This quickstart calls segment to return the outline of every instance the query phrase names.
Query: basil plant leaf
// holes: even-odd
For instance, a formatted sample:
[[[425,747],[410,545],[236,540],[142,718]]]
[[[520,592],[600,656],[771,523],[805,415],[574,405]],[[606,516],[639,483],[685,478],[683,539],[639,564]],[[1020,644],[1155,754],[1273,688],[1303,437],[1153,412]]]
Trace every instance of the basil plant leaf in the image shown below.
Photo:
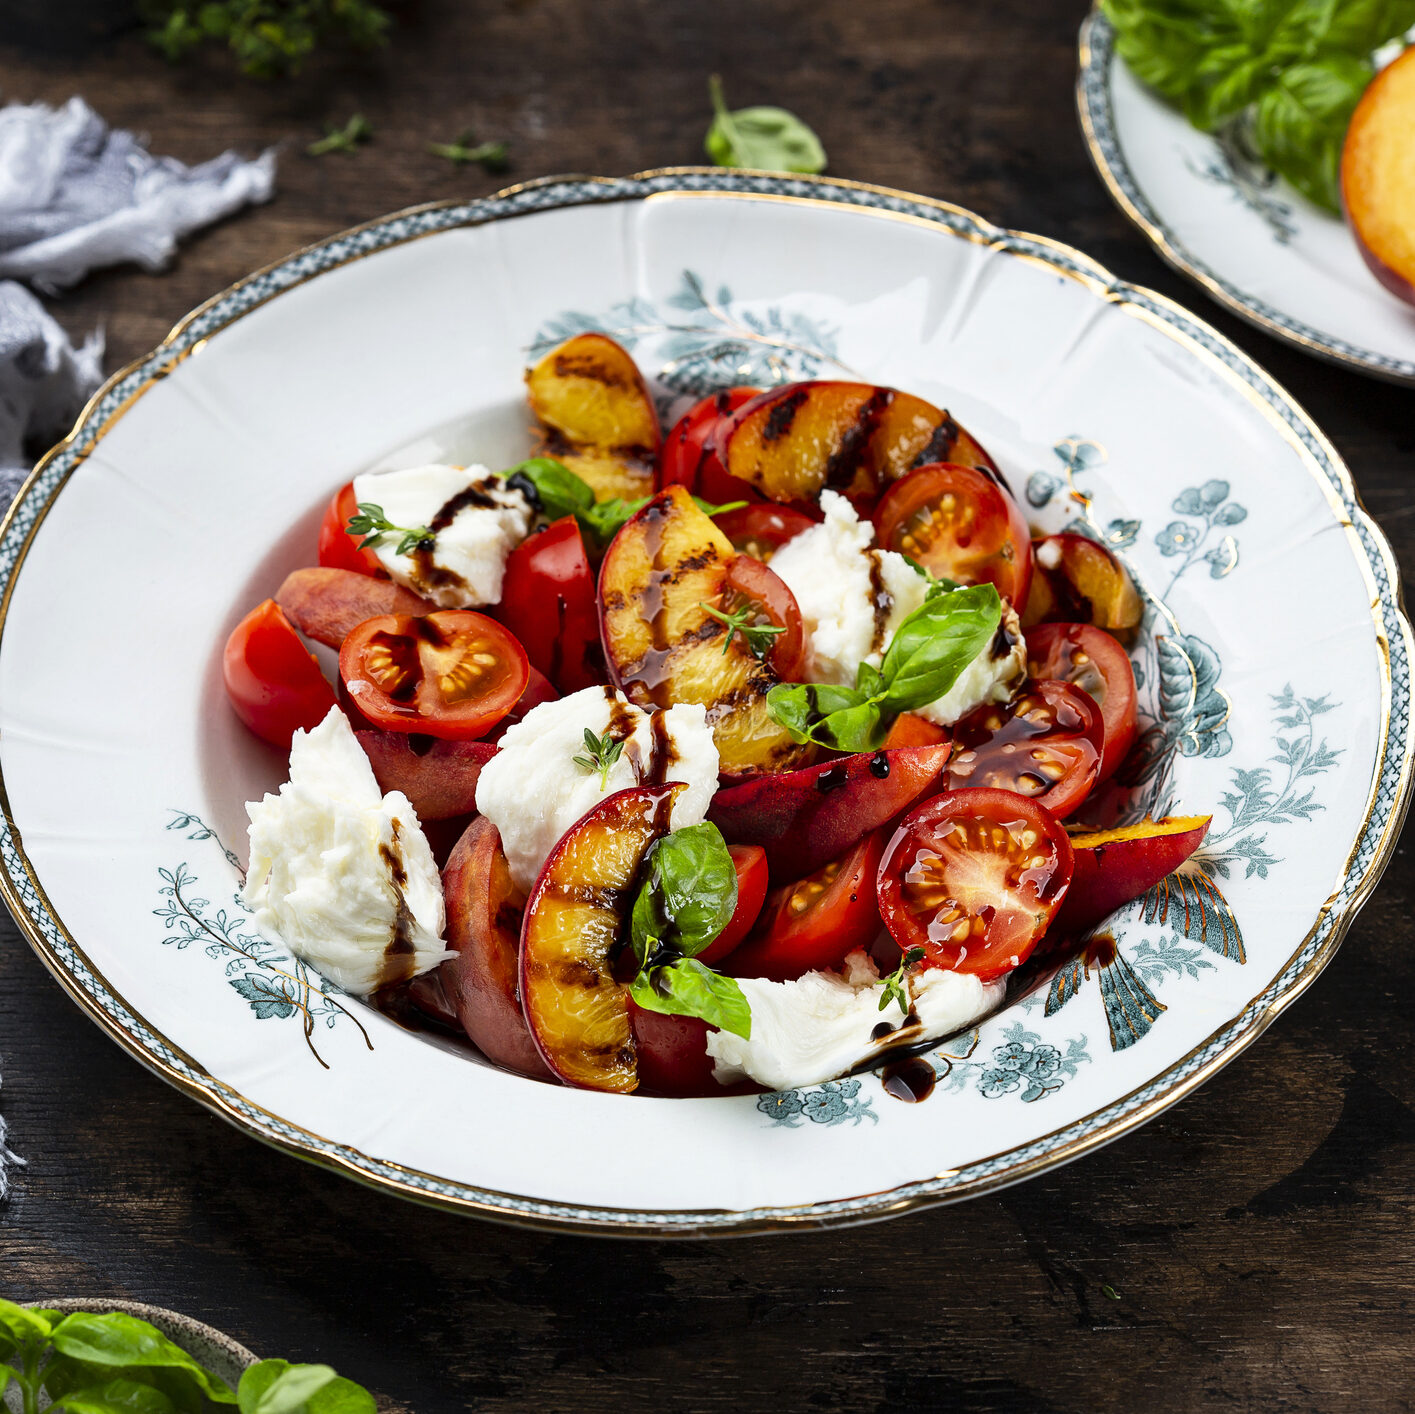
[[[640,1007],[662,1013],[697,1017],[720,1029],[750,1040],[751,1018],[750,1007],[736,979],[719,975],[693,957],[683,959],[639,974],[630,985],[630,994]]]
[[[52,1330],[50,1314],[37,1309],[27,1308],[0,1297],[0,1346],[11,1343],[15,1346],[22,1346],[29,1343],[48,1340]]]
[[[0,1397],[3,1397],[5,1391],[11,1380],[18,1382],[21,1378],[19,1371],[4,1363],[0,1363]]]
[[[149,1384],[126,1378],[117,1378],[102,1385],[77,1391],[66,1395],[50,1408],[66,1411],[70,1414],[175,1414],[177,1407],[161,1390]]]
[[[557,459],[539,457],[523,461],[500,474],[506,483],[526,495],[547,519],[554,520],[568,515],[583,516],[595,507],[595,495],[589,484]]]
[[[732,112],[727,108],[719,78],[715,74],[710,81],[714,117],[705,139],[706,151],[716,166],[817,174],[826,167],[826,154],[818,137],[806,124],[787,110],[769,106],[753,107]]]
[[[871,750],[877,747],[882,715],[872,697],[859,689],[825,684],[779,684],[769,691],[767,701],[770,715],[799,742],[813,742],[831,749],[847,751]]]
[[[914,710],[945,696],[965,669],[988,647],[1002,620],[1002,604],[994,585],[986,584],[955,590],[928,599],[899,626],[883,659],[881,671],[886,685],[882,703],[887,712],[898,713]]]
[[[1309,26],[1313,41],[1313,52],[1319,55],[1345,54],[1365,59],[1389,42],[1415,27],[1415,0],[1320,0],[1306,0],[1294,7],[1294,17],[1299,11],[1310,15]]]
[[[651,954],[654,939],[686,957],[695,956],[717,938],[730,920],[737,905],[737,877],[731,857],[718,826],[705,822],[672,832],[658,841],[649,856],[647,877],[635,902],[630,921],[632,945],[642,968]]]
[[[191,1375],[208,1399],[221,1403],[236,1403],[235,1396],[225,1384],[149,1323],[120,1312],[97,1314],[79,1312],[67,1316],[54,1327],[51,1338],[55,1349],[64,1356],[96,1365],[145,1368],[173,1368]]]
[[[239,1390],[240,1414],[376,1414],[376,1405],[370,1394],[354,1382],[339,1376],[329,1366],[320,1364],[291,1364],[282,1360],[265,1360],[251,1367],[243,1374]]]

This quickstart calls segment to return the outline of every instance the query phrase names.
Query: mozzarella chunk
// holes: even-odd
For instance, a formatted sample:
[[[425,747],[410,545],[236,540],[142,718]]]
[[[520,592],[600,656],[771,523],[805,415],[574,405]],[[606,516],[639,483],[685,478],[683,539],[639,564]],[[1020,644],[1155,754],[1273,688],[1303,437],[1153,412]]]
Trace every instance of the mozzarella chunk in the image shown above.
[[[295,732],[290,755],[289,780],[276,794],[248,804],[250,863],[244,895],[258,929],[347,991],[361,995],[428,970],[452,955],[441,942],[446,918],[439,873],[413,807],[400,791],[381,795],[371,767],[343,713],[336,706],[316,729]]]
[[[872,548],[873,527],[860,519],[848,499],[828,489],[819,498],[825,521],[797,535],[776,550],[769,567],[789,586],[800,608],[810,647],[809,681],[853,686],[861,660],[878,668],[889,642],[901,622],[924,602],[928,585],[901,554]]]
[[[702,821],[718,785],[718,755],[702,704],[677,704],[660,713],[642,711],[612,687],[590,687],[565,698],[539,705],[504,733],[498,753],[482,769],[476,792],[476,808],[497,826],[514,883],[529,892],[552,849],[571,827],[607,795],[653,780],[686,783],[671,811],[671,829],[677,830]],[[575,764],[574,757],[586,755],[585,730],[623,742],[623,750],[602,780],[600,771]]]
[[[968,665],[943,697],[916,710],[918,714],[940,725],[951,726],[976,708],[986,703],[1001,703],[1010,700],[1021,687],[1027,676],[1027,653],[1018,615],[1012,607],[1004,602],[1002,619],[997,632],[986,648]]]
[[[909,974],[914,1022],[909,1023],[896,1001],[880,1011],[879,973],[866,953],[856,950],[845,959],[845,974],[812,971],[789,983],[750,978],[737,979],[752,1011],[750,1040],[725,1031],[708,1031],[706,1049],[715,1062],[714,1077],[726,1086],[747,1077],[776,1091],[821,1083],[865,1065],[900,1045],[943,1039],[967,1027],[1001,1003],[1006,989],[1005,980],[986,983],[969,974],[929,968]],[[872,1032],[883,1021],[896,1029],[878,1040]]]
[[[393,580],[444,608],[468,608],[499,603],[507,556],[528,535],[534,512],[528,500],[482,466],[462,468],[441,464],[355,476],[353,487],[357,502],[378,504],[389,523],[405,528],[428,527],[434,532],[432,550],[398,554],[401,535],[386,533],[372,549]]]

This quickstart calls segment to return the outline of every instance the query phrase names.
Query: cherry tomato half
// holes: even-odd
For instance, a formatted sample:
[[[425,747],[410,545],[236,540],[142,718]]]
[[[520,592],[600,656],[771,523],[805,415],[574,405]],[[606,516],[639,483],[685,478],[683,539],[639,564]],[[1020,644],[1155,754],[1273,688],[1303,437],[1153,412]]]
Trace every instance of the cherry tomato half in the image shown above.
[[[310,730],[321,722],[336,703],[333,688],[323,675],[318,664],[274,599],[268,599],[251,611],[230,634],[223,655],[223,677],[232,706],[244,724],[263,739],[288,751],[295,729]]]
[[[600,637],[594,578],[578,522],[569,515],[524,541],[508,556],[500,603],[495,615],[519,639],[531,664],[550,679],[560,691],[569,694],[606,681]]]
[[[771,892],[752,935],[729,955],[722,970],[737,976],[765,977],[774,980],[792,980],[811,970],[837,968],[852,949],[867,946],[881,929],[876,899],[876,875],[889,833],[885,828],[867,835],[846,855],[801,880]]]
[[[811,517],[793,508],[768,502],[759,502],[724,513],[714,518],[717,525],[739,552],[767,563],[782,544],[815,524]]]
[[[1103,747],[1097,783],[1107,780],[1123,761],[1135,738],[1137,729],[1136,687],[1132,665],[1123,648],[1108,632],[1087,624],[1043,624],[1026,633],[1029,674],[1034,678],[1066,681],[1086,692],[1100,708],[1103,720]]]
[[[901,950],[924,947],[926,964],[994,979],[1018,967],[1036,946],[1066,893],[1073,871],[1073,849],[1062,825],[1038,802],[1001,789],[951,791],[934,797],[912,810],[895,831],[878,867],[878,902],[885,924]]]
[[[915,713],[901,713],[892,724],[883,744],[885,750],[910,747],[940,745],[950,741],[949,730]]]
[[[731,845],[729,849],[737,876],[737,905],[727,925],[715,940],[696,957],[705,964],[715,964],[730,953],[741,943],[757,920],[765,901],[769,882],[768,862],[765,849],[759,845]]]
[[[387,614],[362,622],[346,636],[340,650],[340,674],[345,691],[368,721],[385,730],[420,733],[446,739],[479,739],[505,717],[525,691],[529,680],[529,663],[520,643],[501,625],[479,613],[449,609],[420,617]]]
[[[683,484],[694,494],[716,504],[745,500],[755,502],[764,498],[749,484],[727,474],[712,446],[712,436],[719,422],[760,393],[756,388],[734,387],[708,396],[698,402],[675,424],[661,444],[654,488],[656,492],[674,483]]]
[[[345,484],[335,495],[327,508],[320,527],[318,539],[318,563],[321,567],[347,570],[368,575],[388,577],[373,550],[359,550],[360,537],[350,535],[347,530],[348,521],[357,514],[357,505],[352,482]]]
[[[1031,534],[1019,509],[1008,493],[991,477],[978,469],[949,463],[934,463],[913,470],[890,487],[873,512],[878,545],[909,556],[936,577],[949,578],[964,584],[993,583],[1003,598],[1020,608],[1026,605],[1032,574]]]
[[[737,555],[728,561],[722,590],[712,608],[733,617],[746,609],[751,611],[744,623],[747,627],[772,626],[783,630],[771,636],[770,646],[765,648],[763,656],[781,681],[801,681],[804,675],[807,651],[805,633],[799,606],[790,588],[762,562],[748,555]]]
[[[1102,715],[1088,694],[1066,682],[1034,681],[1008,705],[984,705],[968,715],[954,729],[956,752],[949,766],[949,788],[954,791],[970,787],[996,788],[1034,798],[1060,819],[1078,810],[1095,783],[1104,744]]]

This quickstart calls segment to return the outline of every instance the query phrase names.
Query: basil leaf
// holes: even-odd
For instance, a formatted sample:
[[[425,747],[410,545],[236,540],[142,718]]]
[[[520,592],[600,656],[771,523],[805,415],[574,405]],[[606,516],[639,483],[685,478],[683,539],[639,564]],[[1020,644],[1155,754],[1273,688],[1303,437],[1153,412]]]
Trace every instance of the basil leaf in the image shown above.
[[[1415,27],[1415,0],[1307,0],[1295,7],[1295,12],[1309,13],[1308,27],[1313,41],[1312,52],[1319,55],[1345,54],[1365,59],[1389,42]]]
[[[706,136],[705,148],[716,166],[817,174],[826,167],[826,155],[818,138],[808,126],[788,111],[777,107],[759,106],[731,112],[727,109],[719,76],[713,74],[709,87],[715,116]]]
[[[354,1382],[336,1375],[327,1365],[293,1365],[282,1359],[267,1359],[249,1367],[242,1375],[238,1391],[240,1414],[376,1414],[376,1406],[371,1394]]]
[[[1290,66],[1257,103],[1253,131],[1254,146],[1264,162],[1317,204],[1337,214],[1340,210],[1339,168],[1342,145],[1351,114],[1374,73],[1370,63],[1350,56],[1334,55],[1320,61]]]
[[[539,457],[521,462],[500,474],[507,485],[520,490],[547,519],[556,520],[568,515],[582,516],[595,506],[595,495],[589,484],[559,461],[551,458]]]
[[[97,1365],[148,1368],[173,1368],[191,1375],[208,1399],[221,1403],[235,1403],[235,1397],[226,1385],[150,1324],[120,1312],[97,1314],[79,1312],[67,1316],[53,1328],[51,1339],[56,1350],[65,1356]]]
[[[642,968],[652,955],[655,942],[690,958],[705,949],[725,929],[737,905],[737,878],[731,855],[717,826],[705,822],[669,833],[654,845],[649,856],[647,876],[631,912],[631,944]]]
[[[55,1410],[67,1411],[71,1414],[175,1414],[176,1407],[162,1391],[148,1384],[125,1378],[109,1380],[104,1385],[67,1394],[50,1407]]]
[[[17,1345],[24,1345],[30,1342],[48,1340],[53,1325],[47,1315],[40,1310],[24,1307],[0,1297],[0,1339],[7,1337]]]
[[[18,1382],[22,1379],[19,1371],[6,1364],[0,1363],[0,1397],[2,1397],[11,1380]]]
[[[750,1040],[751,1030],[750,1007],[737,981],[714,972],[695,958],[686,958],[638,975],[630,985],[630,994],[640,1007],[662,1013],[697,1017],[720,1029]]]
[[[812,742],[830,749],[852,752],[875,749],[881,736],[881,712],[873,696],[854,688],[822,684],[779,684],[770,690],[767,697],[768,710],[773,719],[786,728],[797,742]]]
[[[1001,623],[1002,604],[994,585],[986,584],[952,590],[927,600],[898,627],[883,660],[881,672],[887,686],[881,703],[886,711],[896,713],[914,710],[944,696],[967,667],[986,649]]]

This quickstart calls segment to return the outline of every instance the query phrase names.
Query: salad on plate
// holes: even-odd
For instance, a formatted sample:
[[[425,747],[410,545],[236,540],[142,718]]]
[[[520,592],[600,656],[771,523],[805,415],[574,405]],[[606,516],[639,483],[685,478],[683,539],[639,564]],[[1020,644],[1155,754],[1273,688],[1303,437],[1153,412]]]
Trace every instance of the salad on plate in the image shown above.
[[[296,570],[230,634],[222,665],[231,705],[250,730],[289,754],[288,783],[251,805],[246,899],[260,929],[342,988],[406,1023],[466,1038],[491,1063],[532,1078],[609,1092],[692,1097],[814,1084],[860,1069],[892,1066],[907,1099],[909,1061],[1002,1005],[1013,977],[1032,956],[1060,956],[1182,864],[1204,840],[1207,815],[1125,823],[1127,794],[1113,779],[1136,737],[1136,686],[1126,647],[1141,625],[1142,597],[1112,550],[1076,532],[1035,538],[999,467],[950,414],[903,390],[834,380],[722,391],[691,406],[665,435],[648,384],[625,349],[590,332],[554,348],[526,376],[538,454],[512,467],[424,465],[360,474],[333,495],[319,533],[316,565]]]

